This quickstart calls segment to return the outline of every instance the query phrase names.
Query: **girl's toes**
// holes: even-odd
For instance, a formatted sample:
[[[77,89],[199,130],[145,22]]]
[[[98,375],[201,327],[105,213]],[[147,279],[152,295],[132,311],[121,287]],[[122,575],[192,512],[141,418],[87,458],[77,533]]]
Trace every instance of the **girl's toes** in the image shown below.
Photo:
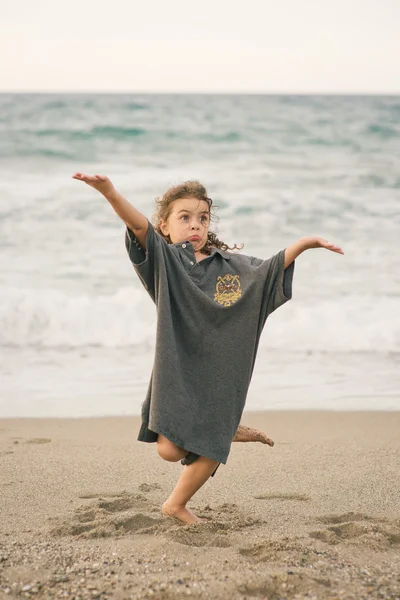
[[[274,446],[274,442],[269,437],[264,434],[263,434],[261,439],[262,443],[266,444],[272,447]]]

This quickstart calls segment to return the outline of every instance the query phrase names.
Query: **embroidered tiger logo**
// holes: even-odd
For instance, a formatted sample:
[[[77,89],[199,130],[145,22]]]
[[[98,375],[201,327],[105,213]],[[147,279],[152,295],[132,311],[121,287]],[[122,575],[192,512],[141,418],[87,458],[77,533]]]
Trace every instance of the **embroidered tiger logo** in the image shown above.
[[[224,276],[218,276],[217,278],[216,291],[214,295],[214,300],[218,303],[224,306],[230,306],[233,304],[241,297],[242,293],[239,275],[228,274]]]

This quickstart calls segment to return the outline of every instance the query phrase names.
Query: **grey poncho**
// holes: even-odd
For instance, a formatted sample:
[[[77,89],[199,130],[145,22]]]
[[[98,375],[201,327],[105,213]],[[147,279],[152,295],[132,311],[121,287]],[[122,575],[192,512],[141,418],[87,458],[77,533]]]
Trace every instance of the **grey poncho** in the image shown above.
[[[143,285],[156,305],[157,319],[155,358],[147,394],[142,407],[142,424],[138,437],[140,441],[155,442],[159,433],[186,451],[226,464],[232,441],[240,422],[255,362],[260,336],[267,318],[272,312],[291,298],[294,263],[284,270],[284,249],[266,260],[213,248],[211,255],[197,262],[192,244],[188,241],[169,245],[148,220],[148,228],[145,252],[131,230],[126,230],[125,241],[130,260]]]

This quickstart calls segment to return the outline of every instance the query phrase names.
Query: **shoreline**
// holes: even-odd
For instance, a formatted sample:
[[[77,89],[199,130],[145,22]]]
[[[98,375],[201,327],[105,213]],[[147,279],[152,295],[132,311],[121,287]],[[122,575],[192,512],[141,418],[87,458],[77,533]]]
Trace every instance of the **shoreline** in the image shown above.
[[[289,414],[293,415],[306,413],[312,415],[326,415],[326,413],[352,415],[370,415],[381,414],[383,415],[400,413],[400,408],[375,408],[361,409],[349,408],[349,409],[326,407],[328,408],[288,408],[252,409],[251,407],[244,410],[242,420],[244,425],[247,417],[261,418],[273,415]],[[16,423],[26,421],[44,422],[51,421],[57,422],[62,421],[68,421],[75,422],[81,420],[105,420],[130,419],[134,421],[133,426],[139,428],[141,420],[141,416],[139,412],[138,414],[115,414],[67,416],[0,416],[0,430],[2,427],[2,421],[5,424],[15,421]]]
[[[400,572],[400,490],[397,484],[400,459],[400,411],[273,411],[245,411],[241,423],[261,429],[275,441],[274,448],[258,443],[234,443],[226,465],[221,465],[215,476],[203,486],[188,505],[196,514],[212,519],[208,524],[183,525],[160,516],[161,505],[171,492],[183,467],[178,463],[168,463],[159,458],[154,445],[135,441],[141,417],[21,418],[0,418],[0,596],[48,597],[115,598],[222,598],[335,598],[362,599],[395,598],[400,595],[400,582],[395,574]]]

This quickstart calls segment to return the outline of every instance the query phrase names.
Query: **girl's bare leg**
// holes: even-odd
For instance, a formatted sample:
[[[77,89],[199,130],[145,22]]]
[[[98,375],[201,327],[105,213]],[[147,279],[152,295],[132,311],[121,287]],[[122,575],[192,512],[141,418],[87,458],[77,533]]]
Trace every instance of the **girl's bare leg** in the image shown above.
[[[211,475],[219,463],[210,459],[204,457],[200,457],[189,465],[185,466],[176,486],[169,498],[164,504],[162,508],[163,514],[174,517],[186,523],[198,522],[203,521],[186,508],[186,504]],[[172,462],[177,462],[187,455],[188,451],[177,446],[159,433],[157,441],[158,454],[165,460]]]
[[[201,456],[189,465],[185,466],[176,486],[169,498],[162,506],[162,514],[174,517],[187,524],[204,521],[185,507],[187,503],[209,478],[219,464],[218,462]],[[176,462],[187,455],[187,451],[177,446],[159,434],[157,443],[160,456],[166,460]],[[233,441],[247,442],[254,441],[258,441],[273,446],[274,442],[265,434],[259,430],[242,425],[239,425]]]
[[[213,460],[200,456],[197,460],[190,464],[185,466],[176,486],[167,501],[163,505],[162,510],[162,514],[174,517],[187,524],[204,521],[185,508],[187,503],[209,478],[219,463]]]
[[[257,429],[248,427],[240,424],[233,439],[233,442],[252,442],[259,441],[272,447],[274,443],[266,434]]]

